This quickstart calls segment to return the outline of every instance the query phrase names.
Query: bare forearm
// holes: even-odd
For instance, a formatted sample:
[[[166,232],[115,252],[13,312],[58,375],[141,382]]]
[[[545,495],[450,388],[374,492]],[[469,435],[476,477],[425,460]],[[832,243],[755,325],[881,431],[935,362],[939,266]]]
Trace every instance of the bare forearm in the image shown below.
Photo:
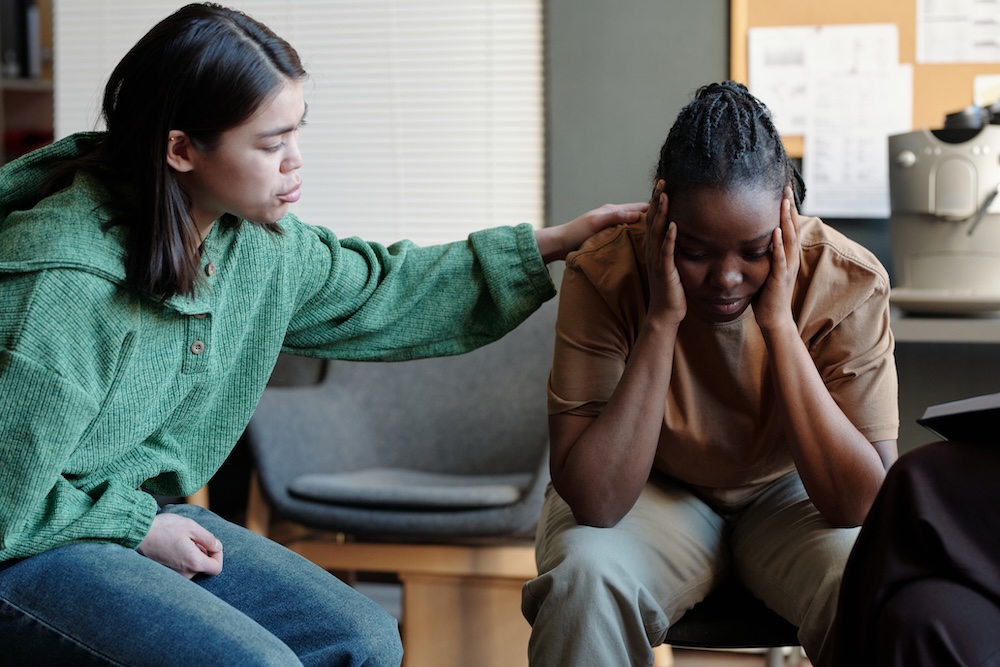
[[[672,369],[672,352],[676,337],[676,325],[661,326],[647,322],[635,345],[617,388],[600,416],[588,423],[582,432],[573,432],[573,428],[561,429],[563,438],[555,438],[553,444],[552,477],[555,488],[570,506],[579,522],[586,525],[607,526],[616,524],[631,508],[648,479],[662,427],[665,402]]]
[[[645,256],[649,288],[646,315],[615,390],[601,414],[595,419],[555,414],[550,421],[552,478],[555,488],[571,507],[578,522],[596,526],[613,526],[631,509],[649,477],[662,428],[667,393],[671,377],[678,328],[686,314],[686,300],[680,278],[673,261],[677,224],[667,221],[667,199],[663,181],[657,181],[646,218]]]
[[[793,458],[806,490],[819,511],[836,525],[858,525],[863,521],[885,477],[886,465],[872,444],[855,427],[832,398],[794,326],[789,326],[780,331],[764,332],[770,354],[773,379],[779,402],[783,409]]]

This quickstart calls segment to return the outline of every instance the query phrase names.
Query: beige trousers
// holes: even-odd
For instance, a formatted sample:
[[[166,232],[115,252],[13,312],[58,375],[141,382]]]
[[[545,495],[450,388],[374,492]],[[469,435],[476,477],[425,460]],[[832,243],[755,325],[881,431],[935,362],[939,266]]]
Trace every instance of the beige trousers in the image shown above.
[[[735,575],[768,606],[799,627],[799,639],[814,665],[827,666],[829,632],[836,610],[842,571],[859,529],[834,528],[812,505],[796,472],[781,477],[740,510],[722,517],[683,486],[661,477],[649,482],[631,511],[613,528],[598,528],[578,525],[566,504],[550,486],[536,537],[536,556],[540,576],[524,585],[521,609],[532,627],[529,656],[532,667],[601,667],[652,666],[654,658],[652,648],[662,642],[669,624],[706,596],[726,575]]]

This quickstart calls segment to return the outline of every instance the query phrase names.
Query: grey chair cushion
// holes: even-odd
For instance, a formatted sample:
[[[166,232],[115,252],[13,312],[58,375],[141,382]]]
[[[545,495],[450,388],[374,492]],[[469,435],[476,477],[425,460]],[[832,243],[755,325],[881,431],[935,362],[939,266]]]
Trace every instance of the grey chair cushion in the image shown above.
[[[553,299],[502,339],[458,356],[395,362],[327,361],[321,384],[295,387],[268,386],[246,432],[263,494],[275,515],[317,529],[340,531],[358,539],[444,541],[499,537],[529,538],[534,534],[549,478],[546,382],[552,358],[557,303]],[[355,496],[358,472],[374,469],[409,470],[477,479],[476,495],[485,490],[489,499],[469,501],[472,490],[421,478],[415,483],[385,482],[361,484],[361,496]],[[333,485],[324,482],[318,498],[300,478],[321,473],[332,475]],[[344,495],[329,495],[330,485]]]
[[[419,508],[453,510],[504,506],[517,502],[531,484],[533,475],[529,473],[483,475],[460,475],[393,468],[370,468],[351,472],[327,474],[306,474],[296,477],[289,485],[289,491],[292,495],[316,501],[352,506],[409,509]]]

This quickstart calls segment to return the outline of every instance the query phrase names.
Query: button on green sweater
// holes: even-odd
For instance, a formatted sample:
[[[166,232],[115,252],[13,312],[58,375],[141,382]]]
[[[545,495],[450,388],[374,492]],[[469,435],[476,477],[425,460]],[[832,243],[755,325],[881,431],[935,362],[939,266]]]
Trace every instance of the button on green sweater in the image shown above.
[[[78,153],[78,134],[0,168],[0,561],[29,556],[75,540],[99,540],[135,547],[146,535],[157,507],[151,494],[186,495],[201,487],[222,464],[247,424],[280,352],[355,360],[393,360],[462,353],[501,337],[555,293],[528,224],[475,232],[464,242],[421,248],[406,241],[387,247],[353,238],[339,239],[326,228],[309,226],[289,214],[281,222],[281,236],[246,223],[236,230],[217,224],[204,243],[205,284],[193,298],[174,297],[164,302],[136,297],[124,287],[123,226],[102,233],[104,191],[92,178],[79,174],[72,186],[36,203],[39,188],[55,161]]]

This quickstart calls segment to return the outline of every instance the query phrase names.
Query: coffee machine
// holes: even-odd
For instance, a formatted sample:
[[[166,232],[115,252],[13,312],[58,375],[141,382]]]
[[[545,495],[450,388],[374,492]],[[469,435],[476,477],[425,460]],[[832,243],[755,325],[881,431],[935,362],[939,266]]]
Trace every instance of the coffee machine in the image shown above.
[[[889,137],[890,235],[895,282],[889,300],[900,309],[913,313],[967,315],[1000,313],[1000,196],[1000,123],[1000,114],[983,107],[971,107],[946,118],[945,128],[935,130],[922,129]]]

